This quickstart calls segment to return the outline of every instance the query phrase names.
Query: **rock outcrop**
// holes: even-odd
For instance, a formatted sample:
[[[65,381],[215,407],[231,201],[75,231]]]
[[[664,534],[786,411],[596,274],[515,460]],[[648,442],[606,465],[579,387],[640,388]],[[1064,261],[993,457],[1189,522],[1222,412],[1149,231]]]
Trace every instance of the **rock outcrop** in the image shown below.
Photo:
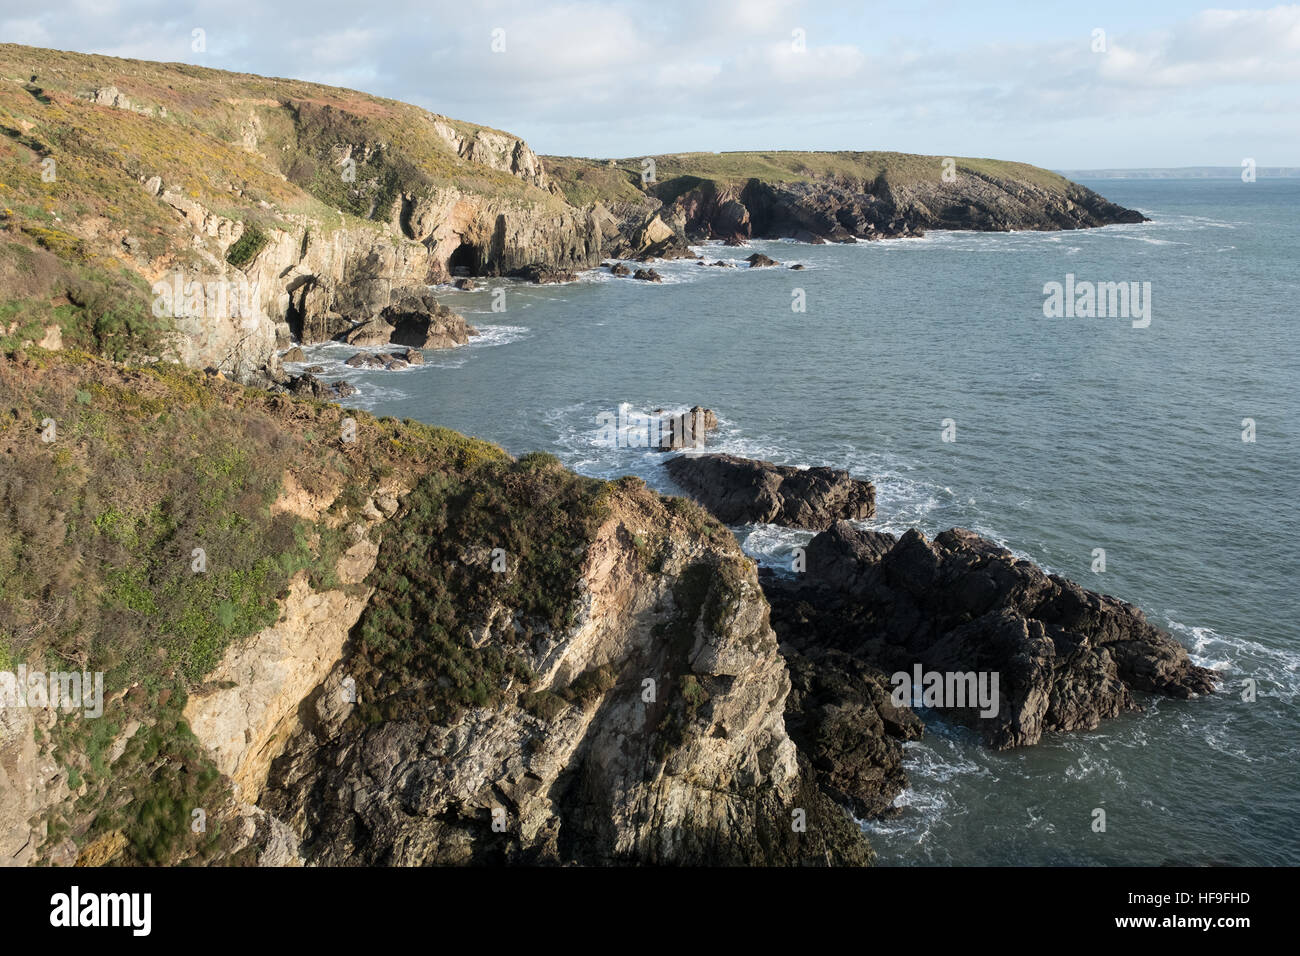
[[[538,630],[522,608],[502,603],[475,583],[493,581],[487,556],[466,555],[454,572],[481,624],[473,639],[479,646],[523,650],[532,688],[511,681],[491,706],[471,706],[449,722],[429,717],[429,708],[401,709],[388,686],[420,687],[420,674],[370,687],[362,659],[346,656],[305,706],[309,719],[274,766],[261,806],[302,833],[305,859],[321,864],[576,863],[865,863],[871,854],[858,828],[815,786],[785,730],[782,707],[791,686],[752,567],[729,536],[691,532],[689,516],[633,484],[622,484],[583,550],[578,617],[561,631]],[[375,709],[403,714],[376,724],[338,690],[352,673]],[[451,553],[441,542],[432,542],[431,562]],[[791,825],[797,811],[808,820],[806,833]]]
[[[1102,719],[1141,709],[1134,694],[1141,692],[1183,699],[1213,691],[1216,674],[1193,664],[1182,644],[1149,622],[1138,608],[1046,572],[993,543],[959,528],[942,533],[931,542],[914,529],[900,538],[838,522],[808,543],[806,572],[793,578],[769,576],[764,581],[778,633],[796,649],[837,650],[885,673],[912,673],[917,664],[926,672],[998,674],[997,713],[981,715],[975,706],[950,709],[950,716],[977,726],[989,747],[1004,748],[1037,743],[1046,732],[1096,728]]]
[[[864,520],[875,514],[875,488],[870,482],[853,478],[845,471],[822,467],[803,469],[729,455],[682,455],[669,460],[665,466],[673,480],[723,522],[729,524],[766,523],[816,530],[826,529],[839,519]]]

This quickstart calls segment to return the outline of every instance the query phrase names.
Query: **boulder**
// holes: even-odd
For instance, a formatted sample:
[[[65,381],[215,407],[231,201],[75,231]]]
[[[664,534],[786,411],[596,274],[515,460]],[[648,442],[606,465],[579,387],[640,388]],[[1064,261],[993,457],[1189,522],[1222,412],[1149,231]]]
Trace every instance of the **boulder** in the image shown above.
[[[282,354],[281,359],[284,362],[306,362],[306,355],[300,347],[295,346],[290,348]]]
[[[397,370],[408,368],[413,364],[423,364],[423,355],[414,349],[395,353],[357,353],[344,362],[348,367],[368,369]],[[415,361],[409,360],[412,355],[420,357]]]
[[[751,268],[770,267],[779,265],[780,263],[761,253],[752,253],[746,260]]]
[[[552,284],[576,281],[578,277],[574,272],[562,269],[556,269],[539,265],[529,265],[517,271],[516,275],[528,281],[540,284]]]
[[[688,412],[673,414],[666,413],[663,409],[656,409],[652,414],[660,416],[660,442],[658,450],[666,452],[701,447],[705,444],[708,434],[718,428],[718,419],[715,411],[696,405]]]
[[[611,274],[619,276],[629,276],[632,274],[632,270],[626,265],[622,263],[617,263],[610,267]]]
[[[826,529],[840,519],[865,520],[875,514],[875,488],[870,482],[851,477],[847,471],[822,467],[803,469],[721,454],[705,455],[685,455],[669,460],[666,466],[672,479],[719,519],[728,524],[768,523],[814,530]]]
[[[418,349],[432,349],[449,348],[466,343],[475,330],[465,322],[464,318],[430,296],[408,296],[382,310],[379,315],[346,331],[339,338],[348,344],[360,347],[375,347],[393,344]]]
[[[335,401],[349,396],[356,393],[358,389],[346,382],[327,383],[320,380],[310,373],[291,378],[285,389],[294,396],[310,398],[321,401]]]
[[[655,269],[644,269],[638,268],[633,275],[634,279],[659,283],[662,282],[662,277]]]

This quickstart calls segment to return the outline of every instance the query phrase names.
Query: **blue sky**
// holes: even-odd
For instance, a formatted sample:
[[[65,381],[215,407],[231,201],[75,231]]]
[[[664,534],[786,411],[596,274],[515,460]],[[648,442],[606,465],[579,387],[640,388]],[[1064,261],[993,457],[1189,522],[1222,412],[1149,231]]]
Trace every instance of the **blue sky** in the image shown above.
[[[585,0],[376,1],[292,0],[283,3],[200,0],[63,0],[18,6],[7,0],[0,10],[0,40],[130,57],[176,61],[336,84],[414,102],[437,112],[519,133],[539,152],[606,157],[692,150],[761,149],[880,149],[1017,159],[1055,168],[1215,165],[1300,165],[1300,5],[1229,9],[1170,2],[1025,3],[855,2],[796,0],[658,0],[646,3]],[[192,50],[193,30],[203,29],[205,50]]]

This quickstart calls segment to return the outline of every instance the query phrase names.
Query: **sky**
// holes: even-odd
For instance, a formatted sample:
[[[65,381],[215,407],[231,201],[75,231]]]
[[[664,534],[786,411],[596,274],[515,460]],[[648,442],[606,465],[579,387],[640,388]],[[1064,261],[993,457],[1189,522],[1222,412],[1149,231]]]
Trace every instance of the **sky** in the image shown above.
[[[1217,165],[1300,166],[1300,5],[1229,9],[1158,0],[1078,2],[969,3],[812,0],[601,0],[373,0],[265,0],[0,0],[0,41],[320,81],[411,102],[436,112],[519,134],[539,153],[625,158],[678,151],[754,149],[884,149],[931,154],[1015,159],[1057,169]]]

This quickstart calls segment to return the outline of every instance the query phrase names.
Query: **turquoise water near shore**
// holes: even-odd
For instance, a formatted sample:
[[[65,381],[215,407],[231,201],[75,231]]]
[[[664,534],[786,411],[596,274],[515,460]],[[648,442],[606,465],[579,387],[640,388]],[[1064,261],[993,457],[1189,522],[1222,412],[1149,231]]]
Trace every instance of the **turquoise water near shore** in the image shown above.
[[[599,413],[703,404],[723,419],[715,448],[787,464],[839,466],[878,483],[878,529],[969,527],[1058,573],[1131,601],[1227,678],[1223,693],[1194,701],[1145,700],[1147,711],[1105,723],[1095,732],[1051,736],[1037,747],[997,754],[982,750],[967,731],[930,719],[927,737],[907,749],[911,783],[894,818],[866,824],[882,864],[1300,864],[1299,602],[1300,474],[1300,181],[1106,180],[1087,185],[1152,217],[1151,223],[1063,233],[932,233],[925,238],[827,246],[755,241],[752,249],[701,248],[709,258],[737,261],[756,250],[806,270],[701,267],[689,262],[658,264],[662,286],[590,272],[577,283],[542,287],[489,279],[506,290],[506,312],[493,312],[491,292],[448,293],[444,300],[485,332],[468,347],[428,355],[428,365],[399,372],[357,372],[340,365],[355,349],[334,345],[309,348],[309,359],[362,389],[349,403],[382,414],[438,423],[499,443],[512,452],[549,450],[578,472],[605,477],[635,474],[672,493],[658,453],[600,445]],[[1069,274],[1084,282],[1151,282],[1151,323],[1138,329],[1127,318],[1045,318],[1043,286]],[[748,552],[778,565],[807,534],[769,527],[738,528]],[[1095,548],[1106,549],[1106,572],[1091,571]],[[1095,808],[1106,809],[1106,832],[1092,832]],[[944,419],[956,422],[956,442],[941,440]],[[1257,682],[1257,700],[1241,699],[1247,679]],[[1246,418],[1255,422],[1256,441],[1241,440]],[[791,311],[797,289],[803,291],[807,312]]]

